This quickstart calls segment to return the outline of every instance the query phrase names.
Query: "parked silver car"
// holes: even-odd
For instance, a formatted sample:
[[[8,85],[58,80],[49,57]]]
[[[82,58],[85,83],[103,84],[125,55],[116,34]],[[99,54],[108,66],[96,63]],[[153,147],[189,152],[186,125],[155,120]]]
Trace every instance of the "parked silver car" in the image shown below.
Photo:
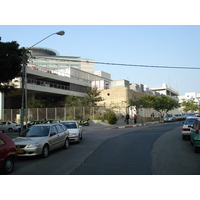
[[[82,138],[82,134],[83,130],[82,129],[76,121],[61,121],[60,123],[64,125],[68,130],[69,132],[69,136],[70,142],[77,142],[79,143]]]
[[[60,147],[64,147],[65,149],[69,148],[69,132],[65,126],[61,124],[38,124],[40,125],[35,125],[31,127],[31,128],[27,130],[19,137],[13,140],[16,146],[17,150],[18,156],[30,156],[41,155],[45,158],[48,157],[50,151]]]
[[[164,118],[164,122],[172,122],[176,121],[175,115],[171,114],[167,114]]]
[[[20,129],[20,124],[16,123],[12,121],[1,121],[0,124],[0,131],[18,131],[19,127]]]

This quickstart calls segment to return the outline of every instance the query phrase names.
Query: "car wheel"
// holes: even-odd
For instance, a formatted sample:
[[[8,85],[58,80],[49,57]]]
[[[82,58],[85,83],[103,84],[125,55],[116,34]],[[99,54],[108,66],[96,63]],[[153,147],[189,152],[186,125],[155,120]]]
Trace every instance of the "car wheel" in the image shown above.
[[[185,140],[186,140],[186,136],[184,135],[182,135],[182,139]]]
[[[80,135],[80,133],[78,137],[77,143],[80,143],[81,138]]]
[[[69,147],[69,140],[68,137],[65,141],[64,145],[64,149],[68,149]]]
[[[83,137],[81,132],[80,139],[81,141]]]
[[[8,131],[11,132],[14,130],[11,128],[9,128]]]
[[[7,174],[12,172],[14,168],[14,165],[15,161],[13,157],[8,157],[5,162],[3,166],[3,173]]]
[[[49,154],[49,147],[46,143],[43,148],[42,155],[43,158],[47,158]]]
[[[194,151],[195,153],[199,153],[199,147],[194,146]]]

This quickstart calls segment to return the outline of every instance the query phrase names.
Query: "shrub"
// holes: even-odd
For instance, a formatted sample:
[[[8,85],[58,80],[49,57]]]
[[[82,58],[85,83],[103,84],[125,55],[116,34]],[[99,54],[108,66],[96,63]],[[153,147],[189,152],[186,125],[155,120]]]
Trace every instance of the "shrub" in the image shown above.
[[[106,119],[108,123],[111,124],[116,124],[117,120],[116,114],[111,110],[106,110],[104,117],[105,117],[105,121]]]

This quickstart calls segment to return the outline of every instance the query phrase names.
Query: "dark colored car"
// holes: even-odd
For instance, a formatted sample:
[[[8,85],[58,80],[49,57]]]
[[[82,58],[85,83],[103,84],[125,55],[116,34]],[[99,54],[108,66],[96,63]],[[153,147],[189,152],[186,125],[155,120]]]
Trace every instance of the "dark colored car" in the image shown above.
[[[1,132],[0,133],[0,170],[5,174],[11,173],[12,172],[14,168],[14,164],[17,156],[16,152],[16,148],[14,143],[13,140]]]
[[[61,120],[51,119],[47,120],[45,120],[44,119],[43,124],[47,124],[60,123]]]
[[[24,125],[23,127],[24,131],[26,128],[29,128],[34,125],[39,124],[41,124],[45,121],[37,120],[33,120],[35,121],[31,121],[26,125],[28,126]],[[19,128],[18,130],[19,134],[21,132],[21,128]]]

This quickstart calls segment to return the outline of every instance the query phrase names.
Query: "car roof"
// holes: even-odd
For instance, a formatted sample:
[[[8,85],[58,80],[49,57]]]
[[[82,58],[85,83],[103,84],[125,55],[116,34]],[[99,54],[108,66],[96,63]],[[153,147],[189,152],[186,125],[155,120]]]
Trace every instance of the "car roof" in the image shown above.
[[[186,120],[189,119],[200,119],[200,117],[187,117]]]
[[[60,123],[54,123],[52,124],[37,124],[33,126],[49,126],[58,125]]]
[[[61,121],[61,123],[64,122],[76,122],[77,124],[77,121],[73,120],[69,120],[65,121]]]

